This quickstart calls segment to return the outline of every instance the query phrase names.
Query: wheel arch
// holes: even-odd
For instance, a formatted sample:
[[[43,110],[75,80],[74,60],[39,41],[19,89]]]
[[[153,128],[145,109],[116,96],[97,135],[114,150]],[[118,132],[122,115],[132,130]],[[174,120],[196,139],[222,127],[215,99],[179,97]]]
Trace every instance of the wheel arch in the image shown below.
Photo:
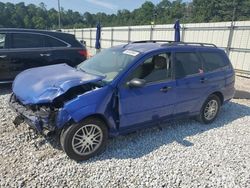
[[[221,104],[222,106],[224,102],[224,97],[222,93],[219,91],[215,91],[217,92],[214,92],[210,95],[217,95],[215,96],[219,97]]]
[[[108,121],[104,115],[96,113],[97,114],[92,114],[85,117],[80,121],[82,121],[86,119],[95,118],[101,120],[106,126],[108,130],[111,128],[111,127]]]

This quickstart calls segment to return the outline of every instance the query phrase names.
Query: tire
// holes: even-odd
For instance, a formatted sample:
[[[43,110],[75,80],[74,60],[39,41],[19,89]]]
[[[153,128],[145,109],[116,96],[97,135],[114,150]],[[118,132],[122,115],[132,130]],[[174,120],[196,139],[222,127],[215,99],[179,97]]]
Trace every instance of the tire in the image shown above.
[[[108,131],[105,123],[100,120],[96,118],[88,118],[77,124],[74,124],[62,130],[60,137],[60,142],[63,149],[68,156],[72,159],[77,161],[81,161],[86,160],[101,153],[105,148],[107,142],[108,136]]]
[[[217,117],[220,110],[221,104],[221,102],[218,96],[216,95],[210,95],[204,103],[201,109],[200,113],[197,118],[197,120],[205,124],[208,124],[213,122],[216,118]]]

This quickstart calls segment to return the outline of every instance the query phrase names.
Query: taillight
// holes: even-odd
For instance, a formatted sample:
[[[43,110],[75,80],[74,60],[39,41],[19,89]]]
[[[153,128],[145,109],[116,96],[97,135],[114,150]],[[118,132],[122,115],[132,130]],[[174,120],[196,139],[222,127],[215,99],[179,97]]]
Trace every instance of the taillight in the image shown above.
[[[88,54],[87,50],[81,50],[79,51],[78,52],[78,53],[86,58],[87,58]]]

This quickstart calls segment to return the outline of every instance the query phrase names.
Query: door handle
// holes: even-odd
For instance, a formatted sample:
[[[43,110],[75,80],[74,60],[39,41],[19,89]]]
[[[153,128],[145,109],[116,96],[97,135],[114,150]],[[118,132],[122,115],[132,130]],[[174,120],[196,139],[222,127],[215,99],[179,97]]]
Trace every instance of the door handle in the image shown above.
[[[8,56],[6,55],[1,55],[0,58],[6,58]]]
[[[46,54],[40,54],[41,57],[47,56],[45,57],[48,57],[52,55],[48,53]]]
[[[162,92],[167,92],[173,88],[169,86],[166,86],[162,88],[159,90]]]
[[[208,79],[206,78],[201,78],[200,81],[202,83],[204,83],[208,81]]]

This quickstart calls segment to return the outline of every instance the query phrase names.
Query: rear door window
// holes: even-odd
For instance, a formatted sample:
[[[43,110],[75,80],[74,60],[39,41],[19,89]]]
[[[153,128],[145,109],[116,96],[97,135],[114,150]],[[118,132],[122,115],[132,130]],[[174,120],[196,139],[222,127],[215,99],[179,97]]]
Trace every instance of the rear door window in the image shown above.
[[[210,52],[200,52],[201,55],[203,59],[204,64],[203,62],[204,71],[207,72],[215,70],[228,65],[228,63],[222,56],[220,53]]]
[[[6,34],[4,34],[0,33],[0,49],[1,49],[5,48],[6,38]]]
[[[23,33],[13,33],[12,36],[12,48],[40,48],[45,46],[44,43],[44,35],[35,34]]]
[[[46,39],[46,46],[51,47],[65,47],[68,45],[62,41],[58,40],[58,39],[47,36]]]
[[[179,52],[175,53],[175,59],[174,57],[175,63],[174,61],[175,67],[175,77],[178,78],[182,78],[187,76],[192,75],[203,73],[203,69],[202,64],[199,58],[196,53],[192,52]]]

